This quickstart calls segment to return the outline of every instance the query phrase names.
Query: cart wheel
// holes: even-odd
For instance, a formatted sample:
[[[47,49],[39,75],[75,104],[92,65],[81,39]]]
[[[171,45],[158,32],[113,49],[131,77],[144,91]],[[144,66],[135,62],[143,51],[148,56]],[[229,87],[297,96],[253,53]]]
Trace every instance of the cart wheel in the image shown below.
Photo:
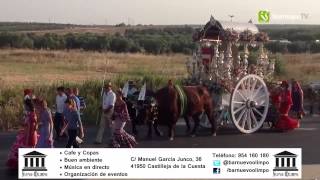
[[[267,87],[262,78],[256,75],[251,74],[244,77],[238,82],[233,91],[231,95],[230,102],[230,108],[231,118],[238,130],[244,133],[253,133],[261,128],[266,118],[268,112],[269,102],[269,93]]]

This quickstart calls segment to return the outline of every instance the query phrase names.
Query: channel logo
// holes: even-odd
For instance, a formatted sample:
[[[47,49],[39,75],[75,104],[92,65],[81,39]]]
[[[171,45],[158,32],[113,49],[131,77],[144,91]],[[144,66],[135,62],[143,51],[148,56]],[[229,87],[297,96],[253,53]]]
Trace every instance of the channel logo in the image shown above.
[[[258,22],[261,23],[269,23],[270,21],[270,12],[265,10],[262,10],[258,12]]]

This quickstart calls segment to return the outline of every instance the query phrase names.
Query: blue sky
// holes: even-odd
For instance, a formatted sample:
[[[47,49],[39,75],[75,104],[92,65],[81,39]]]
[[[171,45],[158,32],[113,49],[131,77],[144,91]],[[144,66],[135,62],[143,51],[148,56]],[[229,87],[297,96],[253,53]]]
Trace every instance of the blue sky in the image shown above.
[[[257,22],[257,14],[259,10],[267,10],[283,19],[270,21],[273,23],[281,23],[285,24],[289,23],[300,24],[320,24],[320,1],[316,0],[223,0],[0,0],[0,21],[46,22],[82,24],[115,24],[123,22],[133,24],[202,24],[207,21],[212,13],[218,20],[230,20],[229,15],[234,15],[234,21],[245,22],[252,18],[255,23]],[[302,20],[298,19],[295,20],[283,18],[288,16],[292,17],[294,16],[299,17],[301,13],[308,14],[307,18]]]

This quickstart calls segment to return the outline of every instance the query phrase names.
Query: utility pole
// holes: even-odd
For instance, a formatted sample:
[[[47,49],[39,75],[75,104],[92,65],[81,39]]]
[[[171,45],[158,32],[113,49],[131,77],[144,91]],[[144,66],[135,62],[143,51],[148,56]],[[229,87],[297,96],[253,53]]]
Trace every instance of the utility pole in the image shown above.
[[[229,16],[231,20],[231,22],[232,22],[234,15],[229,15]]]

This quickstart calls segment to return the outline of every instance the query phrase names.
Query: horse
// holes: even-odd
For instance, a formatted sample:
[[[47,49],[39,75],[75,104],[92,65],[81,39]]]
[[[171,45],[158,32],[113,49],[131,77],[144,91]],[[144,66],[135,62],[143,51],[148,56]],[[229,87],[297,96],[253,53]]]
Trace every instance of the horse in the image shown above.
[[[157,107],[153,102],[152,98],[154,97],[154,92],[151,90],[149,90],[147,88],[146,92],[145,97],[146,95],[146,100],[142,101],[143,100],[138,100],[138,97],[140,92],[138,91],[134,93],[131,97],[125,99],[128,109],[129,115],[131,119],[132,125],[132,133],[136,135],[138,135],[137,126],[140,125],[147,125],[148,130],[147,135],[148,138],[151,138],[153,133],[153,129],[157,136],[162,136],[162,132],[158,129],[157,112],[158,114]]]
[[[177,122],[180,117],[183,117],[186,123],[188,133],[190,130],[190,124],[189,120],[190,116],[194,121],[194,126],[191,135],[195,137],[200,121],[199,116],[204,112],[207,116],[211,124],[211,132],[213,136],[216,136],[216,132],[217,126],[216,121],[213,114],[213,101],[210,94],[208,89],[203,86],[175,86],[169,81],[169,85],[160,89],[155,93],[155,97],[157,102],[158,112],[158,122],[156,125],[160,124],[167,125],[168,129],[169,139],[173,141],[175,134],[175,127]]]

